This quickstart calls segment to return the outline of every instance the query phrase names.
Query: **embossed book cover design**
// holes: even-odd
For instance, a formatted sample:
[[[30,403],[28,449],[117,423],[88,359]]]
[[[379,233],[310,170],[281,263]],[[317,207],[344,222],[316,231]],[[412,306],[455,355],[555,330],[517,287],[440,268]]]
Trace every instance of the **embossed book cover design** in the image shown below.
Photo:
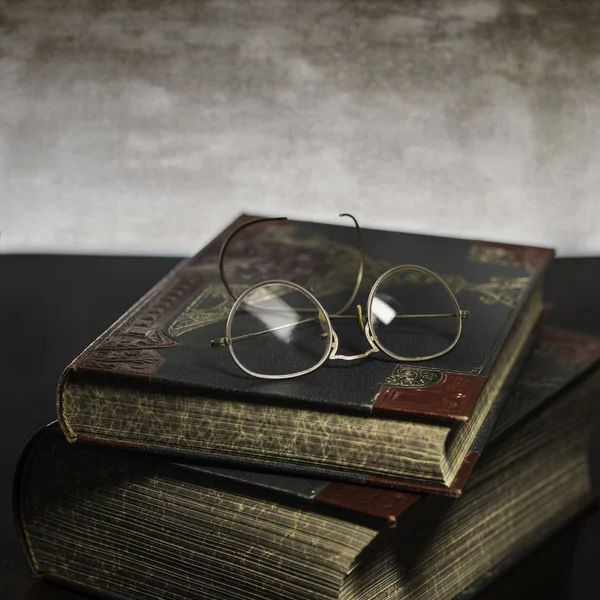
[[[463,486],[456,476],[468,457],[468,450],[496,399],[512,376],[542,307],[541,276],[553,255],[551,250],[375,230],[363,230],[366,250],[365,275],[356,303],[362,304],[374,280],[394,264],[419,264],[438,272],[470,315],[458,344],[450,353],[422,363],[399,363],[376,354],[367,359],[341,364],[326,363],[318,370],[295,380],[263,381],[242,373],[223,349],[210,348],[209,341],[224,335],[224,324],[232,303],[218,274],[218,254],[225,235],[250,217],[242,217],[194,257],[182,263],[86,350],[67,368],[58,389],[58,416],[68,440],[124,444],[141,450],[184,454],[198,458],[226,459],[250,465],[255,459],[267,467],[326,470],[338,464],[354,482],[367,478],[404,480],[402,485],[427,485],[455,490]],[[291,221],[257,224],[241,232],[227,252],[227,274],[235,293],[266,279],[287,279],[304,286],[332,307],[349,295],[359,261],[355,231],[350,227]],[[345,427],[355,442],[368,436],[374,440],[392,437],[408,448],[392,474],[384,463],[375,468],[365,464],[367,447],[354,447],[355,460],[346,465],[345,450],[328,453],[320,461],[315,447],[322,447],[321,440],[312,439],[316,428],[330,440]],[[425,442],[429,458],[442,452],[454,424],[465,424],[463,439],[457,434],[459,448],[446,466],[423,464],[413,473],[403,471],[422,452],[428,426],[440,433],[434,442]],[[352,318],[334,326],[342,343],[355,352],[362,352],[366,341]]]

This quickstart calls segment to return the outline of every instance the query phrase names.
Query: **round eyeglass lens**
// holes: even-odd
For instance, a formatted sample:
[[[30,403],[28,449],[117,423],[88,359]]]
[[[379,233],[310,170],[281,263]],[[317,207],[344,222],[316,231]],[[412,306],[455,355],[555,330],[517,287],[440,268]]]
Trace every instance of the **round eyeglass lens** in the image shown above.
[[[461,326],[458,303],[443,281],[435,274],[425,269],[412,267],[396,267],[383,275],[373,291],[369,308],[369,322],[377,342],[387,353],[400,360],[412,360],[432,358],[449,350],[458,340]]]
[[[230,320],[230,330],[227,334],[231,341],[230,352],[240,367],[256,376],[275,378],[299,375],[318,366],[325,361],[329,353],[331,336],[330,325],[326,315],[316,301],[306,291],[289,283],[281,282],[273,282],[260,285],[250,289],[240,299],[240,304]]]

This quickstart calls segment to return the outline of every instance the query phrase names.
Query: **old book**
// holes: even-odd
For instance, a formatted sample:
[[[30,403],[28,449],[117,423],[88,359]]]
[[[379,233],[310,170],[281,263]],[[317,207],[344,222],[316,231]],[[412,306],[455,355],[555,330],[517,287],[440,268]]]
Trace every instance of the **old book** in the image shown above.
[[[32,568],[43,577],[98,595],[116,598],[220,600],[224,598],[284,600],[407,598],[449,599],[482,582],[537,544],[589,504],[591,498],[587,464],[587,440],[600,385],[600,372],[597,367],[598,340],[563,332],[541,344],[499,418],[490,443],[461,499],[330,482],[172,462],[168,458],[94,445],[69,446],[55,424],[36,434],[22,455],[15,479],[15,512],[25,550]]]
[[[218,253],[226,234],[248,218],[242,218],[193,258],[179,266],[68,366],[58,388],[58,414],[63,431],[70,441],[88,441],[207,460],[225,460],[240,465],[403,488],[459,494],[472,468],[473,444],[485,420],[502,396],[501,392],[515,372],[542,307],[542,275],[552,256],[551,250],[364,229],[366,256],[363,285],[356,301],[363,305],[371,285],[385,270],[400,262],[422,265],[439,273],[471,316],[462,326],[462,335],[453,350],[433,360],[402,364],[380,354],[345,363],[330,361],[306,376],[278,381],[253,378],[239,369],[225,348],[212,348],[209,341],[224,336],[226,319],[232,304],[218,274]],[[287,279],[310,288],[326,306],[340,307],[354,286],[358,260],[355,230],[350,227],[285,221],[257,224],[244,230],[228,249],[226,265],[231,288],[238,291],[264,279]],[[354,319],[340,319],[334,324],[341,344],[354,353],[365,351],[365,338]],[[428,286],[416,280],[412,288],[427,298]]]

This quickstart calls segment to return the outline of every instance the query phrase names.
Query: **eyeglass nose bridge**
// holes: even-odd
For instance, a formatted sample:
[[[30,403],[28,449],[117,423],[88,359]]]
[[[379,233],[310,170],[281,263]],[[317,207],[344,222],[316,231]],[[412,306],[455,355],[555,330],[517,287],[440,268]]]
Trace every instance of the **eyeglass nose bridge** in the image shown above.
[[[339,340],[336,332],[332,328],[332,344],[329,359],[334,360],[343,360],[347,361],[360,359],[368,357],[369,355],[379,351],[379,348],[376,346],[365,316],[363,314],[361,305],[356,305],[356,315],[359,326],[370,346],[368,350],[363,353],[355,355],[339,355],[337,354],[339,347]]]

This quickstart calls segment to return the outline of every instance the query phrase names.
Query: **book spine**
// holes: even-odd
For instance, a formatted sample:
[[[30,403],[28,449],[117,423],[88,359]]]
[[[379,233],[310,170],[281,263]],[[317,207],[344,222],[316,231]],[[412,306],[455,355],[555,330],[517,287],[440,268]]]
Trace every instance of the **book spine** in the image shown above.
[[[102,376],[111,375],[105,369],[98,369],[88,359],[119,330],[128,322],[133,320],[150,304],[154,298],[178,280],[189,264],[191,259],[184,259],[178,264],[149,290],[114,323],[83,350],[77,358],[68,365],[62,374],[57,387],[56,405],[59,424],[68,441],[75,441],[78,435],[69,424],[66,418],[63,403],[63,393],[69,377],[75,372],[99,371]],[[222,242],[226,236],[243,222],[254,217],[247,215],[242,215],[235,220],[222,232],[213,238],[193,259],[197,258],[215,250]],[[143,369],[131,368],[127,369],[127,377],[141,379],[145,381],[150,380],[155,364],[150,373]],[[167,340],[163,340],[156,345],[148,347],[151,352],[153,348],[175,344],[167,335]],[[156,354],[159,360],[157,364],[160,364],[160,355]],[[120,375],[116,369],[114,375]]]
[[[27,524],[24,518],[22,501],[25,481],[29,466],[34,455],[35,450],[38,444],[44,436],[54,426],[56,421],[39,429],[29,440],[20,455],[13,476],[12,500],[13,514],[13,518],[18,537],[29,567],[34,573],[39,573],[37,562],[30,541]]]
[[[110,327],[88,345],[78,357],[70,364],[64,370],[58,382],[56,402],[58,420],[61,428],[65,436],[69,441],[73,441],[77,438],[77,434],[69,425],[65,417],[63,407],[63,394],[64,388],[70,375],[78,370],[78,364],[95,349],[125,322],[132,318],[137,313],[177,275],[187,264],[188,260],[183,260],[177,265],[163,278],[145,294]]]

